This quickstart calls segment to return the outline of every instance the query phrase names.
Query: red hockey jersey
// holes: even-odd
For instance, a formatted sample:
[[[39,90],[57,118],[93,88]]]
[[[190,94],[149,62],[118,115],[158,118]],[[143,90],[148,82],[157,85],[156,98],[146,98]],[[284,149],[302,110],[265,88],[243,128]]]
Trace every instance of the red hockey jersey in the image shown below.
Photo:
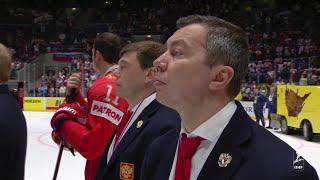
[[[113,72],[108,72],[104,76],[97,79],[88,90],[87,96],[88,102],[84,100],[79,92],[74,100],[73,100],[88,108],[88,118],[84,120],[86,125],[86,126],[72,120],[68,120],[63,123],[61,127],[61,135],[65,141],[69,143],[76,150],[87,159],[85,174],[86,180],[90,180],[94,179],[97,167],[106,145],[109,141],[114,131],[124,115],[127,112],[128,104],[124,99],[118,97],[116,93],[116,78]]]

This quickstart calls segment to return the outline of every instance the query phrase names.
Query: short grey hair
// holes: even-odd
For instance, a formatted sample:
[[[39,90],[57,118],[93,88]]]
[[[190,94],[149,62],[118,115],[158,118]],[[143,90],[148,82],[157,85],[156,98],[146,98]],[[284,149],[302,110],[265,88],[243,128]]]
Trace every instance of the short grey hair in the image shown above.
[[[247,35],[243,29],[231,23],[213,16],[191,15],[190,16],[179,18],[176,24],[178,29],[179,29],[192,24],[199,24],[205,27],[207,31],[205,47],[207,51],[207,55],[206,64],[212,66],[220,64],[226,65],[232,67],[234,71],[234,75],[228,87],[227,91],[229,96],[233,98],[240,92],[242,79],[246,76],[248,70],[249,54],[249,48]]]

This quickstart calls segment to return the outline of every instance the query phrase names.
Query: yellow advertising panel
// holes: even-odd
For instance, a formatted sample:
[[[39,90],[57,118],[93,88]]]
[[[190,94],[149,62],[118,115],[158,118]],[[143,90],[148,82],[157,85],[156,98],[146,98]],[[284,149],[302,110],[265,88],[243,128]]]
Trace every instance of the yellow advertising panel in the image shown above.
[[[59,97],[47,97],[46,100],[46,110],[49,111],[56,111],[60,105],[61,104],[62,104],[65,98]]]
[[[43,97],[24,97],[24,110],[27,111],[44,111],[45,109],[45,102]]]
[[[65,98],[63,97],[24,97],[24,111],[56,111],[61,104],[63,103]]]
[[[240,91],[237,96],[235,98],[236,100],[241,101],[242,101],[242,93]]]
[[[311,129],[313,133],[320,133],[320,86],[308,86],[286,85],[278,85],[277,88],[277,114],[285,118],[287,122],[287,127],[298,128],[303,128],[305,122]]]

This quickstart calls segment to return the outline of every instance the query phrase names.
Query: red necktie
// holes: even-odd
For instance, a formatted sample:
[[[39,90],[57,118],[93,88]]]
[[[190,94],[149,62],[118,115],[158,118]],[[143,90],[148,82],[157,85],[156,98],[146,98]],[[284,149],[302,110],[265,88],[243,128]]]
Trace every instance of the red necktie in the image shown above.
[[[121,135],[125,128],[127,123],[128,123],[129,120],[133,113],[132,111],[128,111],[124,116],[119,124],[116,132],[115,139],[114,148],[113,148],[115,151],[115,148],[117,145]]]
[[[183,133],[181,138],[180,141],[177,158],[176,165],[174,180],[190,180],[191,166],[191,160],[198,147],[203,139],[204,138],[198,137],[192,137],[188,138],[186,134]]]

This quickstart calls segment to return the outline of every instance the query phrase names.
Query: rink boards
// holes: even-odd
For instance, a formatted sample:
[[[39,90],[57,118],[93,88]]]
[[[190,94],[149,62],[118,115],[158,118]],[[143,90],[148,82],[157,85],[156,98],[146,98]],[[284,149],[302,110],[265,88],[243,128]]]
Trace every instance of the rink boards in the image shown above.
[[[55,111],[64,100],[64,98],[60,97],[24,97],[24,111]],[[241,101],[241,103],[246,111],[249,115],[250,117],[254,118],[253,106],[253,102],[251,101]],[[264,108],[264,116],[267,117],[268,109]]]

